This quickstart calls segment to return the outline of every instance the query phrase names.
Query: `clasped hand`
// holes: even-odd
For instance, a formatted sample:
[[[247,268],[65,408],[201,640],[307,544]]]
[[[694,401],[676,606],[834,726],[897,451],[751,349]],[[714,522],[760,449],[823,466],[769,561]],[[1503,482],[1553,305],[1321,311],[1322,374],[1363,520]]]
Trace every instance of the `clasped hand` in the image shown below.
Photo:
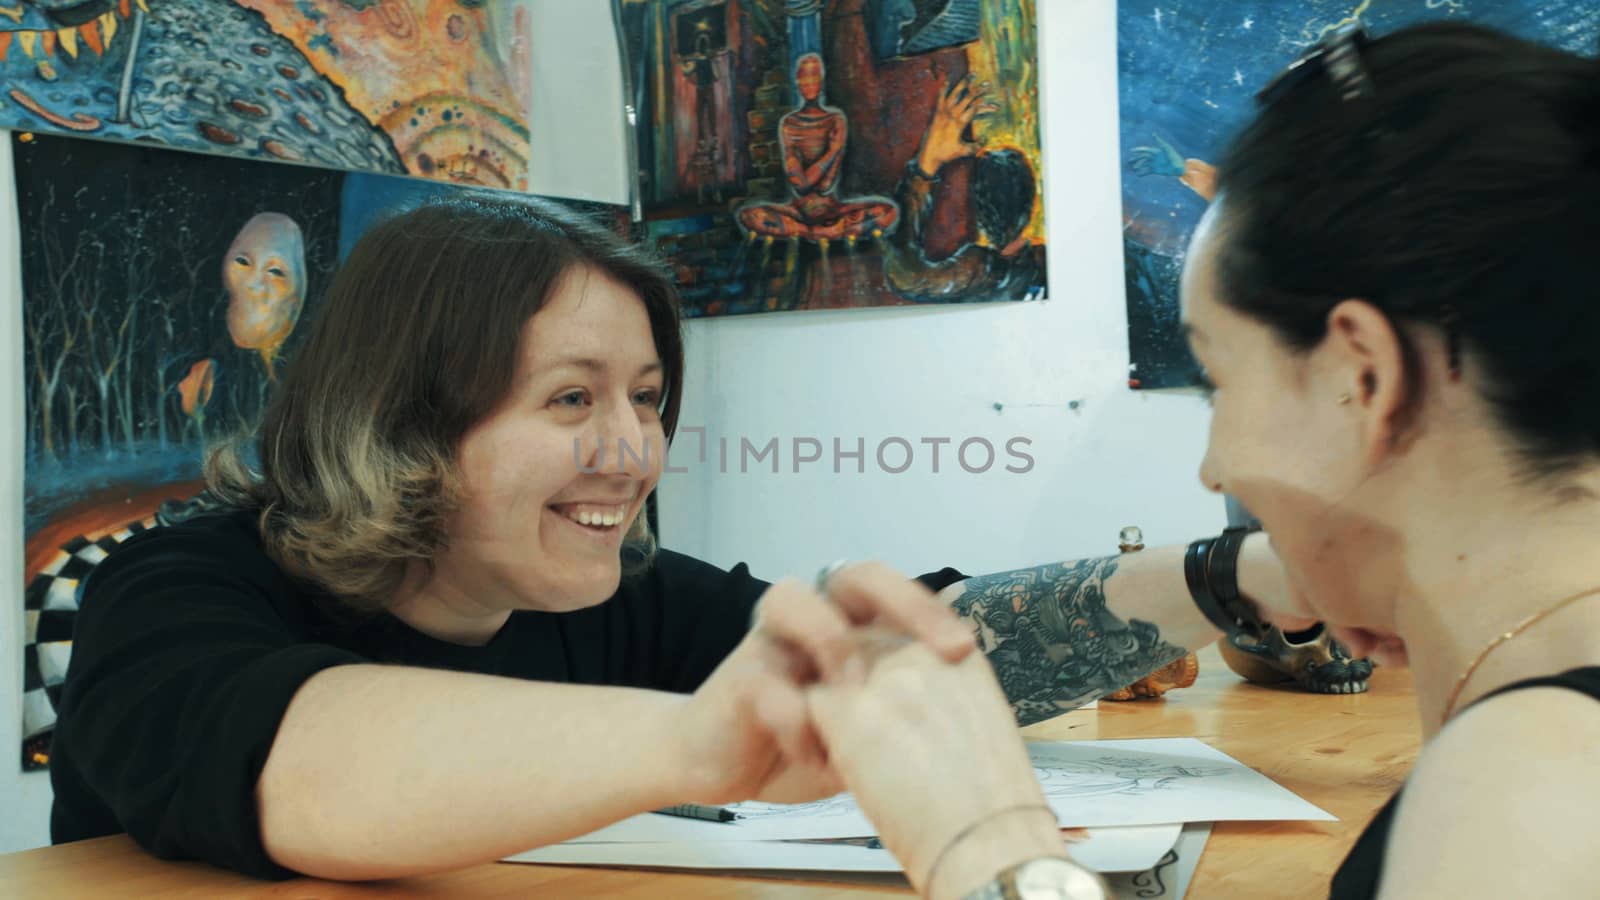
[[[933,866],[957,879],[963,864],[959,854],[946,854],[952,839],[968,825],[998,813],[997,826],[1024,849],[1060,853],[1060,842],[1017,730],[1014,715],[985,657],[977,651],[970,627],[925,587],[880,564],[866,563],[843,568],[830,578],[827,597],[799,581],[778,582],[762,598],[750,634],[692,698],[683,734],[696,799],[709,803],[754,799],[798,803],[850,789],[915,884],[922,890]]]

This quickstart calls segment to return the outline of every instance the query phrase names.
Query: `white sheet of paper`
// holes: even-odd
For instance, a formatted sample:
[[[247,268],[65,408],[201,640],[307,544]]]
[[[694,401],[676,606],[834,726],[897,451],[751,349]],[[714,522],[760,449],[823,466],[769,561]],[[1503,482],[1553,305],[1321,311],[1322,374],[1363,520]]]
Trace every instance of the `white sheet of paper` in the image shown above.
[[[1028,745],[1041,783],[1062,827],[1110,827],[1208,821],[1251,820],[1335,820],[1331,815],[1204,743],[1191,737],[1113,741],[1035,742]],[[730,806],[741,818],[726,824],[655,814],[635,816],[578,838],[568,843],[609,842],[688,843],[727,841],[820,839],[873,836],[878,832],[848,793],[809,803],[788,805],[747,802]]]
[[[1047,797],[1064,827],[1101,827],[1176,822],[1291,820],[1335,821],[1335,817],[1218,750],[1192,737],[1106,741],[1038,742],[1029,744],[1029,751]]]
[[[1107,879],[1116,900],[1144,900],[1148,898],[1164,898],[1168,900],[1183,900],[1212,829],[1212,823],[1190,823],[1185,825],[1174,847],[1155,866],[1137,873],[1119,873],[1110,875]]]
[[[843,844],[826,844],[785,841],[715,841],[698,843],[664,842],[634,843],[570,843],[546,847],[509,857],[507,861],[552,864],[736,870],[746,871],[898,873],[902,867],[888,851]],[[1071,844],[1073,859],[1098,872],[1137,872],[1154,866],[1174,847],[1183,826],[1165,825],[1090,830],[1088,837]]]

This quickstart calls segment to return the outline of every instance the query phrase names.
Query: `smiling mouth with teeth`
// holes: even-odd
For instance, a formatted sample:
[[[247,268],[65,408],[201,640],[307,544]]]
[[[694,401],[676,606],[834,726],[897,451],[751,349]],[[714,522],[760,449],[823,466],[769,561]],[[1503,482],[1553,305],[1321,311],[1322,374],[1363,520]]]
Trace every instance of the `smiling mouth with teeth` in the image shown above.
[[[558,514],[580,525],[601,530],[618,527],[625,519],[627,504],[619,504],[614,506],[592,507],[579,510],[569,509],[555,509]]]

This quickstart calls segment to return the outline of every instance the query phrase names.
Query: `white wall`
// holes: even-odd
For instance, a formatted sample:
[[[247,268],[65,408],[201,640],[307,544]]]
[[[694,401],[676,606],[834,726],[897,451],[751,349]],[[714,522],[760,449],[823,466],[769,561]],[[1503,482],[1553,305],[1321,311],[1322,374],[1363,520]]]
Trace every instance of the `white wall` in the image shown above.
[[[1133,394],[1125,388],[1126,335],[1122,281],[1115,53],[1115,4],[1110,0],[1039,0],[1052,300],[1040,303],[749,316],[689,323],[689,383],[681,422],[707,428],[708,462],[696,461],[696,435],[684,434],[671,463],[690,471],[666,476],[661,488],[664,543],[724,565],[747,560],[760,576],[806,575],[834,558],[874,556],[915,572],[950,564],[974,573],[1114,550],[1119,527],[1138,523],[1151,543],[1184,541],[1220,526],[1222,504],[1200,490],[1194,475],[1204,441],[1205,409],[1194,397]],[[535,121],[540,180],[562,177],[570,195],[621,202],[625,197],[616,96],[621,82],[593,59],[615,45],[608,19],[592,16],[599,1],[542,0],[536,7],[536,95],[569,124],[561,131]],[[0,853],[47,842],[48,778],[18,771],[20,731],[23,429],[12,427],[0,437],[0,574],[0,634]],[[0,390],[0,422],[23,422],[17,223],[8,133],[0,134],[0,359],[15,360]],[[972,437],[989,439],[1000,453],[988,474],[967,474],[953,459],[957,444]],[[897,476],[880,471],[873,452],[881,440],[904,437],[916,451],[910,469]],[[739,438],[760,446],[778,437],[782,464],[775,476],[768,463],[739,474]],[[867,473],[833,473],[832,440],[865,440]],[[1030,438],[1034,467],[1025,474],[1007,474],[1006,440]],[[820,439],[824,458],[792,473],[791,442],[796,436]],[[923,439],[949,438],[935,475]],[[717,444],[730,439],[729,472],[719,473]],[[890,447],[888,465],[899,466],[901,450]],[[575,59],[571,66],[555,62],[556,50]]]
[[[535,193],[621,204],[630,202],[621,63],[610,0],[533,0],[529,8],[533,39],[530,188]]]
[[[914,573],[949,565],[975,573],[1114,551],[1119,527],[1137,523],[1151,544],[1186,541],[1223,525],[1223,503],[1200,489],[1196,476],[1205,437],[1207,410],[1194,396],[1137,394],[1128,390],[1118,155],[1115,5],[1113,0],[1039,0],[1050,301],[933,308],[788,313],[689,322],[688,382],[681,423],[707,427],[708,462],[697,462],[697,435],[682,434],[670,463],[689,472],[665,475],[660,489],[663,544],[725,566],[743,559],[760,576],[808,575],[835,558],[877,557]],[[967,474],[950,458],[957,444],[969,437],[987,438],[1002,455],[987,475]],[[872,454],[880,440],[903,436],[917,451],[911,469],[897,475],[882,472]],[[1029,437],[1036,464],[1026,475],[1005,473],[1004,442],[1015,436]],[[758,448],[779,437],[780,472],[772,475],[770,459],[740,474],[739,438]],[[825,457],[794,474],[790,453],[794,436],[821,438]],[[856,474],[853,460],[834,475],[831,440],[838,437],[847,451],[865,438],[867,474]],[[934,475],[923,438],[951,437]],[[728,472],[719,472],[718,439],[729,438]],[[890,467],[902,466],[904,449],[886,448]]]

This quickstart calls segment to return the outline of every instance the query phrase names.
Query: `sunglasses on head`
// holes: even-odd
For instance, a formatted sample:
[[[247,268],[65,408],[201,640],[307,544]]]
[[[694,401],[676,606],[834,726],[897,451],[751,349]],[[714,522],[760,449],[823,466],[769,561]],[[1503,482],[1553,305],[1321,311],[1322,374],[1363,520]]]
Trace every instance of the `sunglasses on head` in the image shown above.
[[[1265,108],[1298,87],[1326,74],[1345,102],[1370,98],[1376,91],[1362,61],[1361,52],[1372,42],[1363,25],[1357,21],[1335,27],[1264,87],[1256,96],[1257,105]]]

